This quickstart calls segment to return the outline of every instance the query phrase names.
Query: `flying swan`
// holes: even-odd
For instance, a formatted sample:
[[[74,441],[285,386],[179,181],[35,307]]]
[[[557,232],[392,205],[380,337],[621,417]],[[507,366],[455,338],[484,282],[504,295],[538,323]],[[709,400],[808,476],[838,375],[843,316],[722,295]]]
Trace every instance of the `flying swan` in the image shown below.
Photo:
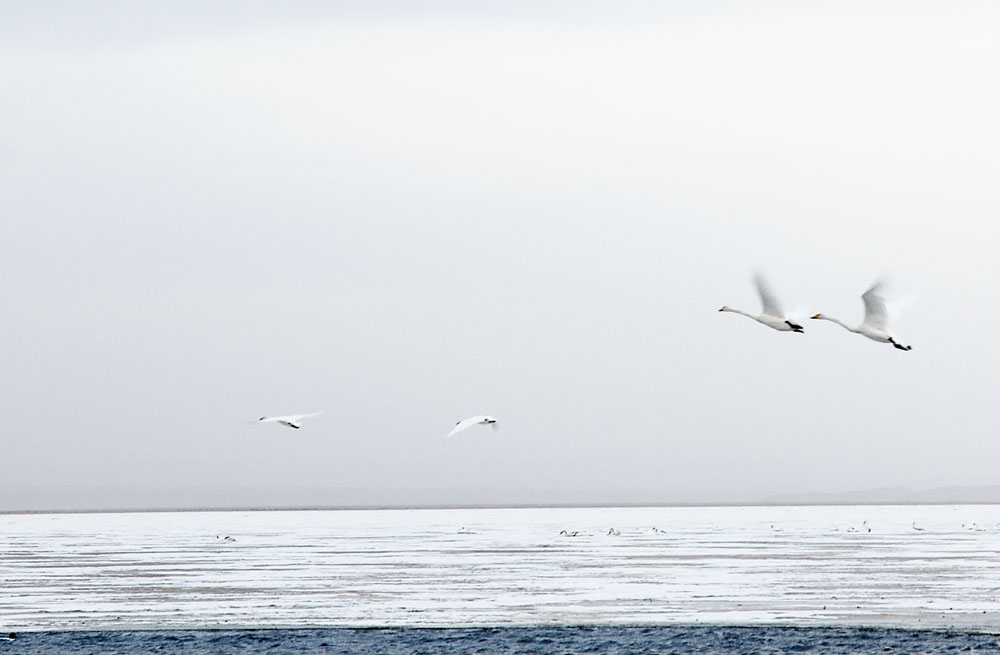
[[[838,319],[819,313],[812,316],[811,318],[831,321],[852,332],[860,334],[868,338],[881,343],[890,343],[897,349],[905,351],[912,350],[912,346],[902,344],[889,332],[888,323],[888,314],[884,299],[880,294],[882,282],[875,282],[861,297],[865,306],[865,316],[863,322],[857,327],[850,327]]]
[[[459,433],[477,424],[491,425],[495,431],[497,428],[497,422],[494,417],[485,415],[477,415],[457,422],[446,438],[450,438]]]
[[[786,318],[772,291],[762,276],[758,274],[753,278],[762,302],[762,313],[756,316],[744,311],[724,306],[719,310],[737,313],[749,317],[773,329],[780,331],[792,331],[798,333],[804,333],[804,328]]]
[[[319,416],[323,410],[317,412],[305,414],[296,414],[284,416],[262,417],[257,422],[270,423],[279,423],[288,427],[296,429],[300,429],[303,419]]]

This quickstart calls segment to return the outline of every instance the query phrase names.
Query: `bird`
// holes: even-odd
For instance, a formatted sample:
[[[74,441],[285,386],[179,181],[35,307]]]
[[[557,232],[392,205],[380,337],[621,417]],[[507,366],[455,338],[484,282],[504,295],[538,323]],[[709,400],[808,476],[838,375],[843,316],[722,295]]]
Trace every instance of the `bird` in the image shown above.
[[[916,521],[915,521],[913,522],[912,523],[912,528],[916,531],[923,531],[926,529],[917,525]]]
[[[317,412],[304,414],[296,414],[283,416],[263,417],[259,418],[257,422],[270,423],[278,423],[294,429],[300,429],[303,419],[319,416],[323,410]]]
[[[613,527],[611,528],[610,528],[607,534],[610,536],[620,536],[621,532],[617,529]]]
[[[215,537],[216,541],[229,542],[236,542],[235,538],[232,537],[228,535],[222,536],[224,535],[218,535],[218,533]]]
[[[865,316],[863,321],[858,327],[850,327],[838,319],[819,313],[812,315],[812,319],[828,320],[837,324],[849,331],[860,334],[872,340],[882,343],[890,343],[897,349],[904,351],[911,351],[913,346],[901,344],[889,330],[888,323],[888,314],[884,299],[880,294],[883,286],[881,282],[877,281],[861,296],[865,307]]]
[[[475,425],[481,424],[486,425],[491,425],[495,431],[497,428],[497,421],[494,417],[486,415],[477,415],[457,422],[451,431],[445,437],[450,438],[459,433]]]
[[[717,311],[723,312],[732,312],[744,315],[778,331],[804,333],[804,327],[786,318],[771,289],[761,274],[755,274],[754,281],[762,303],[762,313],[756,316],[744,311],[725,306]]]

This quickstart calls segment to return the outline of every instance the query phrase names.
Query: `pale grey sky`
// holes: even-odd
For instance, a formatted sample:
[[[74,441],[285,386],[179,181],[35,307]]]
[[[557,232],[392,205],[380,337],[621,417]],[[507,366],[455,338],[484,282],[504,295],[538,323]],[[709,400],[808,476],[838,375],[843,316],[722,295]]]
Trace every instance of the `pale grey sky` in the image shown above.
[[[1000,89],[1000,10],[978,3],[674,3],[506,3],[470,12],[459,3],[112,3],[47,3],[0,5],[0,243],[3,249],[0,509],[171,504],[757,501],[777,493],[994,484],[1000,451],[993,414],[998,333]],[[905,353],[811,320],[804,335],[779,333],[717,309],[724,304],[757,311],[751,273],[764,270],[787,308],[862,320],[861,294],[877,275],[892,274],[888,297],[904,299],[895,329],[915,350]],[[502,429],[443,439],[455,421],[481,412],[498,417]],[[246,423],[261,415],[326,411],[299,431]]]

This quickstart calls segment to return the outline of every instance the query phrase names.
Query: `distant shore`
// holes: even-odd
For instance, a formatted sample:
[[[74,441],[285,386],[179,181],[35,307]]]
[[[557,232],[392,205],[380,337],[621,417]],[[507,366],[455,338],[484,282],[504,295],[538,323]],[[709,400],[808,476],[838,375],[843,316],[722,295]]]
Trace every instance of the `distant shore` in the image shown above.
[[[824,507],[847,506],[932,506],[955,505],[1000,505],[1000,500],[955,500],[915,501],[806,501],[788,502],[774,501],[752,502],[656,503],[558,503],[518,504],[418,504],[277,506],[233,506],[118,508],[25,509],[0,510],[0,515],[152,513],[193,512],[257,512],[280,511],[376,511],[514,509],[579,508],[644,508],[725,507],[770,507],[807,506]]]

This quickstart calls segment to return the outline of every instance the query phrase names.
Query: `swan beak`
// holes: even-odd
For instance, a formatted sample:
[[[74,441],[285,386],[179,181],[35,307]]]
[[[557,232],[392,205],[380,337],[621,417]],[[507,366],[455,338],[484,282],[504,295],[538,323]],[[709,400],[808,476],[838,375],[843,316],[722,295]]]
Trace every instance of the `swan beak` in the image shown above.
[[[721,311],[719,312],[724,311],[725,311],[727,307],[725,306],[724,306],[717,311]]]
[[[817,319],[821,318],[821,314],[818,313],[810,317],[812,319]]]

